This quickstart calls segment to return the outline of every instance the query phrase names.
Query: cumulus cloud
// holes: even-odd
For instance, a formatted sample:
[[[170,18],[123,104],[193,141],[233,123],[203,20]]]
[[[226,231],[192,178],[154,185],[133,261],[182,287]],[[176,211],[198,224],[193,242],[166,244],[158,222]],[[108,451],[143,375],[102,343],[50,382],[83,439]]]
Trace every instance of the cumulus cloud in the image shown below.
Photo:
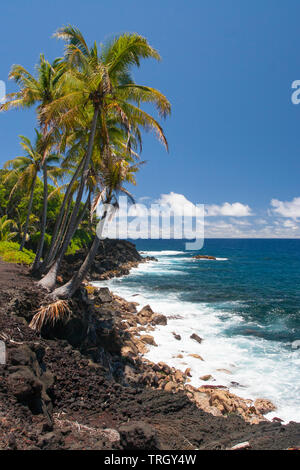
[[[168,238],[171,232],[171,238],[177,237],[177,231],[182,229],[186,238],[193,238],[195,231],[202,236],[204,222],[204,230],[205,238],[300,238],[300,221],[296,219],[300,216],[300,198],[296,198],[289,202],[284,202],[273,199],[269,210],[262,218],[256,217],[248,217],[254,215],[251,208],[247,205],[237,202],[231,204],[227,202],[219,205],[209,205],[195,204],[189,200],[182,194],[171,192],[167,194],[161,194],[158,199],[144,198],[139,198],[139,204],[127,207],[127,201],[125,197],[126,205],[120,204],[118,228],[123,237],[129,236],[133,238],[136,230],[142,238],[156,238]],[[185,216],[183,225],[177,223],[181,216]],[[171,215],[178,217],[176,222]],[[203,221],[203,206],[205,208]],[[136,218],[140,220],[131,220]]]
[[[278,214],[283,217],[295,219],[300,217],[300,197],[296,197],[291,201],[281,201],[277,199],[272,199],[271,202],[272,209],[273,213]]]
[[[285,220],[282,225],[284,226],[282,227],[293,229],[291,230],[296,230],[298,229],[298,225],[296,224],[294,220],[288,219],[289,220]]]
[[[182,194],[172,192],[168,194],[162,194],[159,199],[155,202],[159,204],[167,207],[173,211],[175,215],[181,215],[183,214],[192,216],[199,215],[201,210],[201,204],[196,205],[190,201]],[[239,202],[231,203],[226,202],[221,205],[205,205],[205,216],[220,216],[243,217],[249,216],[253,215],[250,207]]]
[[[227,202],[226,202],[222,205],[210,205],[206,206],[206,216],[223,216],[242,217],[249,216],[253,215],[252,212],[251,208],[247,205],[237,202],[231,204]]]
[[[161,194],[160,198],[154,202],[165,207],[172,211],[176,216],[184,215],[194,217],[197,215],[201,215],[201,208],[199,204],[199,206],[194,204],[190,201],[182,194],[175,193],[171,192],[168,194]]]

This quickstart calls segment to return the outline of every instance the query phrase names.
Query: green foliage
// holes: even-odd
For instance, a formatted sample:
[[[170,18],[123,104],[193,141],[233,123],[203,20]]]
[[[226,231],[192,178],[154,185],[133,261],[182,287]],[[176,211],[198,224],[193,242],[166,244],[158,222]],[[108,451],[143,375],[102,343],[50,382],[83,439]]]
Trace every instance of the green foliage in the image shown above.
[[[0,255],[1,255],[6,252],[11,251],[15,251],[19,250],[20,246],[20,244],[16,242],[6,241],[1,241],[0,244]]]
[[[9,197],[15,183],[14,179],[4,182],[7,172],[0,169],[0,216],[6,214],[11,220],[24,222],[26,219],[30,194],[21,188],[17,188],[14,192],[12,198]],[[31,242],[34,238],[35,242],[40,233],[40,223],[42,215],[43,205],[43,184],[39,178],[37,178],[36,187],[35,185],[32,208],[32,215],[30,221],[30,228],[29,232],[30,238],[30,246],[35,244]],[[53,185],[48,185],[49,198],[48,205],[48,217],[46,230],[51,233],[53,228],[61,206],[63,196]],[[18,234],[16,234],[16,240],[21,241],[21,230],[18,230]],[[51,195],[52,191],[54,195]]]
[[[17,241],[28,242],[27,247],[38,248],[34,265],[38,266],[42,253],[43,235],[46,231],[45,249],[49,248],[52,236],[52,246],[47,260],[48,266],[58,247],[60,259],[75,227],[79,227],[68,246],[67,254],[75,253],[80,249],[89,247],[95,235],[95,214],[98,206],[105,202],[114,203],[116,208],[119,194],[123,193],[132,198],[125,185],[135,183],[135,174],[140,167],[138,148],[142,149],[142,131],[152,131],[168,150],[168,144],[161,125],[149,114],[142,109],[142,105],[153,104],[160,117],[166,117],[171,111],[170,103],[164,95],[153,88],[135,83],[131,71],[133,66],[139,67],[143,59],[152,58],[160,61],[159,53],[148,43],[147,39],[137,34],[125,33],[104,44],[88,46],[81,32],[76,27],[66,26],[57,31],[56,37],[66,41],[64,57],[56,59],[51,65],[42,54],[33,76],[22,65],[13,65],[9,76],[18,86],[18,91],[10,94],[0,107],[0,111],[36,106],[39,128],[34,146],[27,137],[21,136],[21,144],[27,156],[16,157],[3,166],[11,171],[0,170],[0,215],[3,219],[4,235],[0,239],[8,240],[14,237]],[[27,263],[32,254],[15,250],[5,250],[2,257],[13,262]],[[51,180],[54,186],[44,188],[40,178],[42,173],[45,181]],[[86,211],[83,219],[81,211],[84,207]],[[14,226],[18,232],[11,233]]]
[[[8,241],[14,238],[17,234],[16,232],[12,232],[12,229],[16,229],[16,225],[14,221],[10,219],[8,219],[7,215],[5,215],[0,218],[0,240],[3,241]]]
[[[19,243],[6,241],[2,241],[0,244],[0,255],[3,260],[10,263],[16,263],[29,265],[33,262],[34,258],[34,254],[32,251],[25,249],[23,251],[19,251],[20,245]]]
[[[40,231],[35,232],[37,233],[32,234],[30,239],[29,246],[35,250],[38,244],[39,239],[41,234]],[[51,235],[50,235],[47,233],[45,233],[45,235],[44,248],[47,249],[49,248],[51,241]]]
[[[69,255],[74,254],[81,249],[88,247],[91,242],[92,238],[91,234],[83,230],[78,229],[80,230],[77,230],[73,238],[70,243],[66,252],[66,255]]]

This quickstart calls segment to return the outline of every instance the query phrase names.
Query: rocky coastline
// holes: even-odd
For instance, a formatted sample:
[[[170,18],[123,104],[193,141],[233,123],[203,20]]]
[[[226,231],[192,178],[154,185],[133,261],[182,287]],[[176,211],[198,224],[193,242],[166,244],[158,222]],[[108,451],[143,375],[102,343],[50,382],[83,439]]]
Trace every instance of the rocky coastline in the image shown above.
[[[127,301],[105,288],[95,288],[90,282],[129,273],[130,268],[146,261],[129,242],[105,241],[86,282],[69,303],[71,313],[67,320],[44,326],[40,334],[28,326],[40,305],[45,303],[45,292],[39,289],[25,267],[0,262],[0,339],[5,342],[7,350],[6,365],[0,365],[0,449],[171,449],[175,450],[218,449],[230,449],[246,442],[249,449],[284,449],[300,447],[300,424],[294,423],[283,425],[278,418],[271,423],[264,416],[274,405],[266,400],[244,400],[220,385],[204,385],[197,388],[190,386],[190,369],[182,371],[161,363],[155,364],[143,357],[149,347],[155,347],[153,332],[157,325],[165,325],[168,320],[164,315],[153,312],[151,307]],[[58,281],[63,282],[76,267],[82,253],[65,260]]]

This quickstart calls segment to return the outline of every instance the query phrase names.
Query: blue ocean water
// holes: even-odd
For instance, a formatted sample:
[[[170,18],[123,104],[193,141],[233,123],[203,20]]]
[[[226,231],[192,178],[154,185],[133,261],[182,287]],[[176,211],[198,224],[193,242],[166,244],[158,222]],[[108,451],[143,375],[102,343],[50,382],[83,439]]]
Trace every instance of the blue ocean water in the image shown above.
[[[139,251],[156,257],[159,261],[142,265],[123,278],[110,280],[106,283],[112,290],[130,300],[135,300],[142,305],[149,303],[156,310],[169,316],[168,326],[158,328],[153,334],[159,347],[152,347],[147,356],[152,360],[162,360],[182,369],[190,365],[193,372],[192,384],[201,386],[200,376],[210,373],[213,377],[212,381],[234,387],[233,393],[250,398],[270,398],[278,408],[273,414],[287,420],[300,420],[300,349],[296,347],[300,337],[300,240],[256,239],[207,239],[202,250],[198,252],[186,251],[184,240],[134,240]],[[215,255],[217,261],[192,259],[195,254]],[[201,345],[190,339],[192,331],[205,339]],[[205,360],[200,361],[191,357],[190,353],[199,353]],[[173,331],[182,335],[182,341],[175,341]]]

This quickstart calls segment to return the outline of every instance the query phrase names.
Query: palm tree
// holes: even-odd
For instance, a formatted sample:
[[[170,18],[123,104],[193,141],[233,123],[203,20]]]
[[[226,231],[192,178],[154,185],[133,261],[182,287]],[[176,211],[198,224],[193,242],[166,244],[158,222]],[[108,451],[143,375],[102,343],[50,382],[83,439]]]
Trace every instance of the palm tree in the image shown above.
[[[16,219],[15,221],[18,237],[22,242],[25,237],[25,242],[26,242],[30,239],[30,235],[36,234],[38,225],[40,219],[35,215],[34,214],[30,214],[29,219],[28,221],[28,214],[21,212],[17,207],[16,212]],[[23,251],[20,248],[19,251]]]
[[[118,157],[109,152],[109,157],[103,166],[99,181],[100,185],[92,203],[91,210],[91,217],[99,205],[103,202],[103,212],[97,229],[97,233],[94,239],[90,249],[85,259],[78,272],[64,285],[54,290],[51,295],[54,299],[61,298],[70,298],[78,288],[88,272],[99,248],[105,224],[109,218],[113,216],[118,207],[118,194],[123,193],[134,203],[133,197],[124,186],[124,183],[136,184],[135,174],[138,170],[141,163],[131,165],[127,156]]]
[[[43,197],[43,210],[41,226],[41,234],[35,260],[32,267],[33,272],[38,269],[43,250],[47,219],[48,179],[46,159],[51,150],[49,134],[53,133],[57,134],[58,128],[49,130],[44,118],[42,112],[46,105],[50,103],[59,96],[60,89],[59,84],[60,79],[63,73],[63,69],[59,60],[54,61],[52,65],[45,59],[44,55],[41,55],[37,70],[37,75],[36,77],[31,74],[21,65],[14,65],[8,77],[15,81],[19,87],[19,91],[14,93],[8,94],[6,97],[5,103],[0,106],[0,111],[5,111],[16,108],[29,108],[37,104],[37,115],[43,138],[41,145],[42,160],[41,164],[43,173],[44,192]]]
[[[165,116],[170,113],[170,102],[159,92],[151,88],[135,85],[130,73],[132,65],[140,66],[141,59],[148,58],[160,59],[158,52],[150,46],[145,38],[136,34],[123,34],[104,46],[99,51],[96,43],[89,49],[81,32],[72,26],[62,27],[55,35],[67,41],[65,52],[65,71],[62,77],[62,82],[65,87],[61,97],[48,104],[44,110],[45,121],[50,124],[69,128],[82,120],[83,110],[88,109],[90,116],[90,129],[86,152],[82,165],[80,181],[76,199],[70,220],[68,229],[61,248],[51,268],[39,284],[51,290],[55,285],[57,272],[65,252],[76,229],[76,224],[81,201],[87,184],[88,173],[93,151],[95,137],[98,129],[102,140],[105,145],[110,141],[106,124],[107,117],[113,115],[118,118],[119,123],[127,130],[127,148],[130,153],[131,135],[139,135],[139,127],[154,130],[167,147],[167,143],[161,127],[154,118],[129,102],[150,102],[155,104],[161,115]]]
[[[0,218],[0,241],[9,241],[13,239],[17,234],[17,232],[12,232],[11,230],[16,227],[16,225],[14,221],[10,219],[8,219],[7,215],[5,215]]]
[[[56,182],[54,175],[57,173],[55,167],[51,166],[51,163],[57,163],[59,160],[59,156],[55,154],[48,155],[43,165],[44,154],[42,152],[44,148],[44,140],[42,135],[36,130],[36,140],[34,146],[31,142],[30,139],[24,136],[20,135],[21,145],[26,152],[26,156],[20,156],[8,161],[4,164],[4,168],[10,168],[10,169],[5,178],[5,182],[13,179],[17,179],[10,194],[10,200],[17,189],[29,194],[29,199],[26,218],[20,247],[20,251],[22,251],[26,242],[28,233],[28,228],[32,210],[34,191],[37,182],[38,174],[41,170],[42,166],[46,167],[46,170],[53,181]]]

